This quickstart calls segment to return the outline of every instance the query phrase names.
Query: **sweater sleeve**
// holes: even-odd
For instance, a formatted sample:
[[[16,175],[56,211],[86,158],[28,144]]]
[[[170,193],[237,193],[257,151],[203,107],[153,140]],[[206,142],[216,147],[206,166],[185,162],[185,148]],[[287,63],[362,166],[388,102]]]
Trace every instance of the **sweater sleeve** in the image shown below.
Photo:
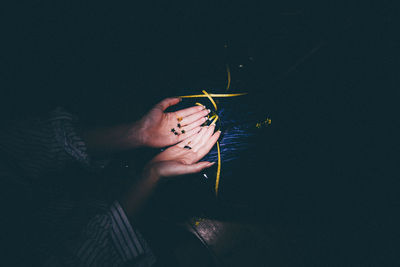
[[[90,169],[95,169],[101,166],[104,162],[95,162],[88,156],[86,145],[80,137],[75,127],[77,119],[61,108],[57,108],[45,118],[40,118],[32,120],[12,123],[8,125],[3,125],[0,129],[0,152],[8,158],[10,162],[17,170],[22,171],[24,175],[31,177],[37,177],[48,173],[60,171],[67,165],[74,162],[77,162]]]
[[[43,266],[53,266],[74,267],[79,266],[92,267],[107,267],[111,266],[115,267],[124,266],[147,267],[153,266],[156,261],[154,254],[138,230],[132,227],[118,201],[114,202],[106,213],[96,215],[91,219],[83,230],[79,240],[70,243],[57,254],[49,256]]]

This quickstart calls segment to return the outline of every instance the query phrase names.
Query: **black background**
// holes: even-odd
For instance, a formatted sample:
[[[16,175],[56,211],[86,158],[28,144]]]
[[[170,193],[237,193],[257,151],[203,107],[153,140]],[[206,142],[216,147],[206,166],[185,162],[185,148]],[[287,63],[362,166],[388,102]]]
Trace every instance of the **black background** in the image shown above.
[[[349,1],[345,3],[323,3],[272,1],[266,3],[221,1],[213,4],[189,2],[183,4],[159,3],[87,1],[28,1],[24,3],[0,4],[0,57],[1,119],[6,120],[40,115],[58,106],[63,106],[79,116],[83,122],[94,125],[107,124],[136,119],[152,105],[167,96],[174,95],[186,88],[189,95],[207,87],[223,89],[226,85],[226,63],[230,64],[232,75],[231,91],[249,91],[246,103],[262,110],[272,119],[272,124],[259,139],[257,168],[245,169],[248,175],[239,179],[226,177],[221,186],[241,188],[240,197],[255,208],[258,220],[283,225],[300,243],[297,252],[312,263],[331,263],[395,265],[400,263],[398,253],[400,237],[398,228],[399,190],[396,132],[399,122],[397,109],[399,98],[399,22],[398,5],[389,1]]]

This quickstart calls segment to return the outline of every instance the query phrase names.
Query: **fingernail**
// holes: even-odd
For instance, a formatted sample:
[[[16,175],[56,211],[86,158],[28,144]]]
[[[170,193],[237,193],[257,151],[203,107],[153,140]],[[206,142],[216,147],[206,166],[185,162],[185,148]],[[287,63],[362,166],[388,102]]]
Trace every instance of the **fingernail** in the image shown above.
[[[212,111],[209,109],[207,109],[208,113],[210,113]]]
[[[207,163],[207,167],[209,167],[215,164],[215,162],[212,162],[208,164]]]

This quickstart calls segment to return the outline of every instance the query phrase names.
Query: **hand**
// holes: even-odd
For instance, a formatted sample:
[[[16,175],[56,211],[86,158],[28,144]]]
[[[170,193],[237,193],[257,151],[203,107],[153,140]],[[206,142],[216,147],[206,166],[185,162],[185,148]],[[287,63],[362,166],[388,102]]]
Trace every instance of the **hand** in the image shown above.
[[[138,213],[152,193],[160,180],[160,178],[200,172],[200,171],[213,165],[215,163],[205,162],[197,162],[208,153],[217,141],[220,135],[220,130],[214,133],[215,125],[203,127],[202,126],[199,132],[183,141],[167,149],[159,154],[145,167],[142,175],[142,179],[138,179],[134,185],[130,189],[121,199],[120,202],[128,216],[132,220],[136,219]]]
[[[213,165],[215,163],[205,162],[197,162],[201,159],[210,151],[217,141],[220,135],[220,130],[214,133],[215,125],[210,125],[212,126],[201,127],[201,130],[187,139],[167,149],[159,154],[152,160],[148,166],[149,169],[151,169],[161,177],[177,176],[180,175],[200,172],[200,171]]]
[[[180,98],[167,98],[156,105],[138,122],[135,128],[132,132],[132,135],[136,135],[142,145],[152,147],[164,147],[176,144],[192,136],[200,130],[200,127],[206,120],[205,116],[211,111],[205,109],[203,106],[196,106],[173,112],[164,112],[167,108],[180,102]]]

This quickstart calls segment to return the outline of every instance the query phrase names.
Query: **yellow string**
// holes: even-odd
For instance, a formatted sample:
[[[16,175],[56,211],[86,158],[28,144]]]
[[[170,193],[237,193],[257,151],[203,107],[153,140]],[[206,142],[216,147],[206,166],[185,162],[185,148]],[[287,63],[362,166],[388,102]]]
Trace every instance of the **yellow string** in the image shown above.
[[[216,196],[218,196],[219,183],[220,177],[221,165],[221,161],[220,148],[218,140],[217,142],[217,146],[218,158],[218,162],[216,178],[215,189]]]
[[[203,94],[204,95],[194,95],[180,96],[180,98],[190,98],[203,97],[207,97],[213,105],[215,109],[216,112],[217,110],[217,106],[214,100],[213,101],[213,97],[231,97],[245,95],[248,93],[227,94],[210,94],[206,92],[208,91],[202,90]],[[217,142],[217,146],[218,162],[216,178],[215,189],[216,196],[218,196],[219,183],[220,179],[221,165],[221,159],[220,146],[218,140]],[[219,116],[215,114],[215,115],[211,116],[209,120],[214,119],[210,125],[215,123],[219,118]],[[228,76],[228,81],[227,90],[229,89],[230,83],[230,75],[229,66],[227,66]],[[194,104],[198,105],[202,105],[203,104],[197,103]]]
[[[211,96],[206,92],[208,91],[203,90],[202,91],[209,99],[213,105],[215,110],[216,112],[217,110],[217,106],[215,102]]]
[[[211,124],[211,125],[215,123],[219,118],[218,114],[217,116],[216,114],[215,117]],[[210,120],[211,120],[211,119],[210,118]]]
[[[215,190],[216,196],[218,196],[218,192],[220,176],[221,166],[221,159],[219,142],[217,140],[217,146],[218,162],[216,178]],[[204,90],[201,91],[206,95],[213,105],[215,109],[216,112],[217,110],[217,106],[215,102],[211,96]],[[211,124],[215,123],[218,119],[220,117],[216,114],[211,117],[211,118],[215,118],[214,119]]]
[[[230,87],[231,79],[231,75],[229,66],[228,64],[226,65],[227,71],[227,84],[226,91],[228,91]]]
[[[209,95],[211,97],[231,97],[245,95],[248,93],[237,93],[235,94],[208,94],[208,96],[204,94],[197,95],[193,95],[179,96],[181,98],[196,98],[207,97],[208,99]]]

